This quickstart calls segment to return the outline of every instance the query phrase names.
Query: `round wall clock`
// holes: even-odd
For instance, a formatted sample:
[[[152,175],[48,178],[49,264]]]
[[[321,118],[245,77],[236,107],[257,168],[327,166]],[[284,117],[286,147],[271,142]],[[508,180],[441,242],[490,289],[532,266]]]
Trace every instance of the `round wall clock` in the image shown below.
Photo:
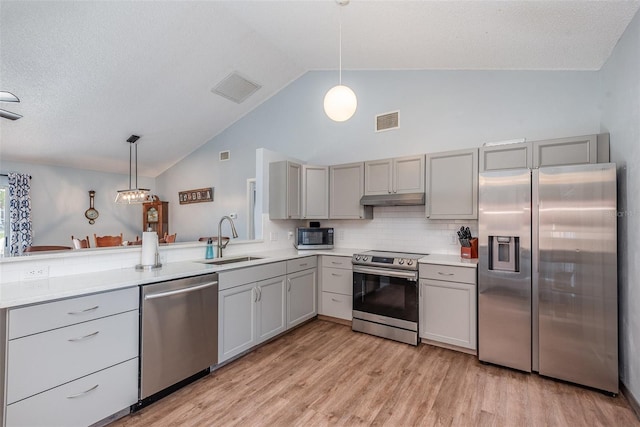
[[[85,212],[85,217],[89,220],[89,224],[93,225],[98,217],[99,216],[99,212],[94,208],[94,203],[95,191],[91,190],[90,192],[89,190],[90,203],[90,207]]]

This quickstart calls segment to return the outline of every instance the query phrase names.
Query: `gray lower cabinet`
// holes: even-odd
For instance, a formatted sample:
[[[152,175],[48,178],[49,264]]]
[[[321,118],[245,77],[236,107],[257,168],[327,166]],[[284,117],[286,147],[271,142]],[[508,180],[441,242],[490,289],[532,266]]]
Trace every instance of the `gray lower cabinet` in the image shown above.
[[[432,219],[477,219],[478,179],[478,149],[467,149],[438,153],[426,154],[426,206],[425,210],[427,218]]]
[[[321,257],[321,272],[320,303],[319,314],[340,319],[352,321],[352,311],[353,277],[351,257],[330,256],[326,255]]]
[[[317,315],[317,256],[311,256],[309,257],[299,258],[287,261],[287,328],[293,327]]]
[[[595,134],[589,135],[519,143],[480,147],[480,172],[509,169],[535,168],[547,166],[553,166],[609,162],[609,134]]]
[[[138,401],[139,295],[138,287],[125,289],[7,310],[8,339],[4,344],[6,348],[5,400],[4,423],[9,426],[60,425],[90,425],[121,411],[126,410]]]
[[[435,344],[439,343],[457,347],[473,352],[477,349],[476,340],[477,335],[476,320],[476,266],[464,267],[430,264],[420,264],[420,329],[420,337],[426,339]]]
[[[373,216],[373,206],[360,206],[360,200],[364,193],[364,183],[365,177],[364,162],[332,166],[329,169],[329,219],[371,219]]]

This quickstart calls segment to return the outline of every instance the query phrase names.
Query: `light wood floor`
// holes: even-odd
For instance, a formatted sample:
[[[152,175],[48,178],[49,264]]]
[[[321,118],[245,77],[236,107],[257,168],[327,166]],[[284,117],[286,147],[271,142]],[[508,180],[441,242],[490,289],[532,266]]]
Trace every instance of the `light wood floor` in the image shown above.
[[[109,427],[160,426],[320,426],[333,425],[440,426],[640,426],[639,422],[622,395],[612,398],[598,392],[529,374],[479,363],[477,357],[427,345],[415,347],[351,331],[350,327],[319,320],[305,325],[138,412],[115,422]]]

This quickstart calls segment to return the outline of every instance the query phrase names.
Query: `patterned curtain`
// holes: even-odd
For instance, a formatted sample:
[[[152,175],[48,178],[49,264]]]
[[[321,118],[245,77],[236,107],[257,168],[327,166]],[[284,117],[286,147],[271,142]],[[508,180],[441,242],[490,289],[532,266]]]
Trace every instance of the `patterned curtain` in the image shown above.
[[[11,238],[10,253],[13,256],[22,254],[25,248],[32,245],[32,227],[31,212],[30,185],[31,177],[26,174],[13,173],[8,173],[9,191],[10,234]]]

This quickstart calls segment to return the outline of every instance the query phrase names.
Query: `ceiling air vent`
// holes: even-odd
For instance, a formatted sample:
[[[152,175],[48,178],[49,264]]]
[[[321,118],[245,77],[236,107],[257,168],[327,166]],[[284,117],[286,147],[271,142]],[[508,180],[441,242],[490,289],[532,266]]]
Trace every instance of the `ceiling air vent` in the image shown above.
[[[228,151],[223,151],[219,152],[219,161],[226,161],[230,159],[230,151],[226,150]]]
[[[399,111],[390,112],[378,115],[375,118],[375,131],[380,132],[399,128]]]
[[[249,96],[262,87],[256,83],[252,82],[238,74],[237,72],[233,72],[226,77],[210,91],[239,104],[246,100]]]

